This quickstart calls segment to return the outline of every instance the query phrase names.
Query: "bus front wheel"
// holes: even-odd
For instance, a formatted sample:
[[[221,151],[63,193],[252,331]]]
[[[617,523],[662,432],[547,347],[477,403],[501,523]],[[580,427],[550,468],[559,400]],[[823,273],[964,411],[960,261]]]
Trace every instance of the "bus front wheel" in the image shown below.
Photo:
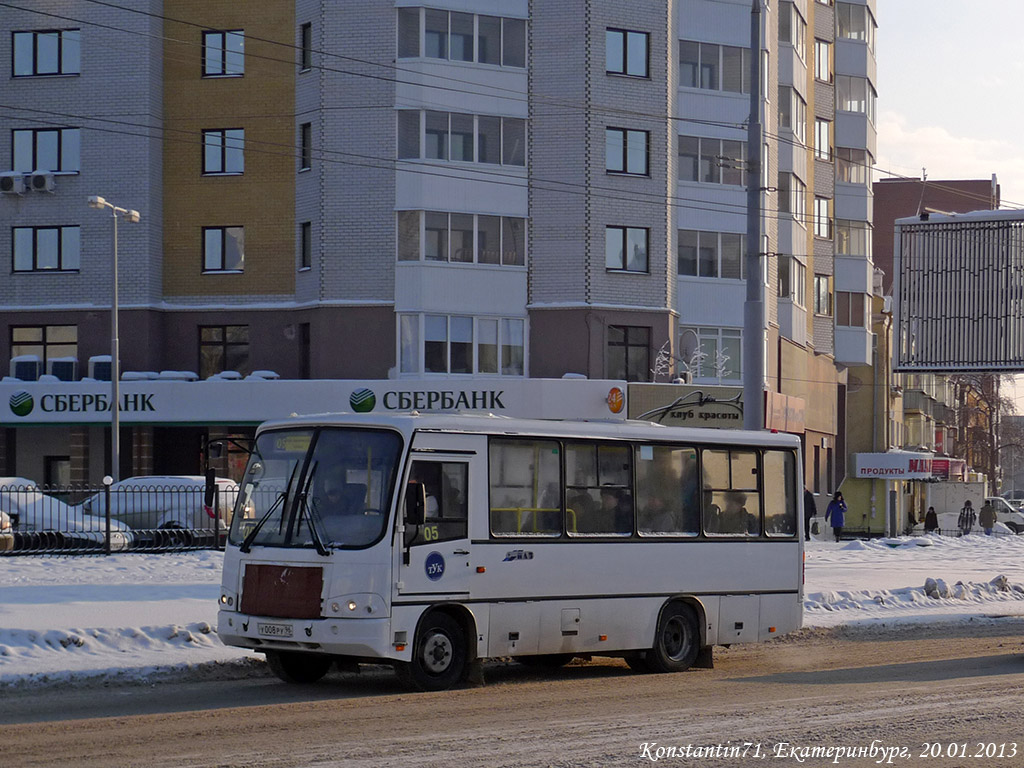
[[[672,603],[662,611],[653,647],[645,653],[644,658],[647,667],[654,672],[674,672],[686,670],[694,663],[700,648],[700,631],[696,614],[693,608],[683,603]]]
[[[294,684],[307,684],[317,682],[329,671],[333,660],[329,657],[316,654],[267,650],[266,655],[267,663],[273,673],[282,681]]]
[[[400,680],[407,686],[423,691],[438,691],[450,688],[462,680],[468,671],[467,660],[467,645],[463,630],[457,621],[447,614],[435,611],[426,615],[421,621],[415,637],[411,661],[407,663],[396,663],[395,668]]]

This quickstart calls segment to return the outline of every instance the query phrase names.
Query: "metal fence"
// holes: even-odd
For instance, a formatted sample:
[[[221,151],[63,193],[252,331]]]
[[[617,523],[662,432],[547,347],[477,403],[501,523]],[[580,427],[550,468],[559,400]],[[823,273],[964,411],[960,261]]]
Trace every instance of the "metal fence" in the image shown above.
[[[145,478],[136,478],[113,486],[40,486],[33,484],[0,484],[0,555],[37,554],[105,554],[128,551],[160,551],[222,548],[237,493],[237,486],[220,481],[211,506],[205,505],[206,487],[201,481],[177,484],[145,482]]]

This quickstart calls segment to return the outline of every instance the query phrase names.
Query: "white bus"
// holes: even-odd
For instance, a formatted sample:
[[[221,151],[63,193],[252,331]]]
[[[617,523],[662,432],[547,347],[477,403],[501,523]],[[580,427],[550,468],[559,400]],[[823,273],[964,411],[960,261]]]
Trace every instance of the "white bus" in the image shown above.
[[[314,682],[336,663],[390,663],[409,686],[424,690],[442,690],[465,680],[474,661],[511,656],[526,664],[557,667],[577,656],[623,657],[634,670],[665,672],[711,664],[711,646],[766,640],[801,627],[803,566],[799,438],[785,434],[666,427],[644,422],[575,422],[411,413],[406,415],[344,414],[270,422],[260,427],[243,482],[225,553],[218,631],[224,643],[264,653],[273,671],[286,682]]]

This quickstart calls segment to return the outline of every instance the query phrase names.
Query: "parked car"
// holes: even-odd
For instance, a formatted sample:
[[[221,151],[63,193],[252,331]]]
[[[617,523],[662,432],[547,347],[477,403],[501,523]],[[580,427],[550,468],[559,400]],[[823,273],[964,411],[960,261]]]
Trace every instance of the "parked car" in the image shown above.
[[[238,493],[238,484],[229,478],[216,478],[219,525],[215,522],[215,511],[204,504],[206,480],[203,476],[140,476],[119,481],[111,486],[111,516],[136,530],[151,529],[166,529],[211,530],[217,527],[226,531]],[[101,517],[105,515],[105,492],[99,492],[82,502],[84,511]]]
[[[0,481],[0,513],[7,517],[11,525],[11,549],[68,549],[101,547],[105,544],[106,524],[105,518],[93,516],[79,506],[70,505],[59,499],[41,492],[33,481],[23,477],[2,477]],[[128,525],[112,519],[110,545],[112,550],[120,551],[129,548],[134,541]]]
[[[1004,524],[1012,531],[1016,533],[1020,533],[1024,532],[1024,513],[1019,509],[1010,504],[1004,497],[987,497],[986,502],[991,503],[995,510],[997,521]]]

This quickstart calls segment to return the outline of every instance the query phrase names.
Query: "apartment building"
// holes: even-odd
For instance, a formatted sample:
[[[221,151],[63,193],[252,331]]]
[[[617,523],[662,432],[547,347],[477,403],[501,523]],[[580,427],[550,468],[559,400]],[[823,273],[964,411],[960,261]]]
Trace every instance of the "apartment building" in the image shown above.
[[[141,222],[119,227],[123,370],[188,370],[203,378],[225,371],[273,370],[285,378],[558,377],[568,373],[633,381],[685,377],[695,384],[741,387],[747,184],[751,164],[760,165],[765,286],[765,385],[788,430],[805,435],[808,485],[825,495],[843,478],[844,367],[871,360],[871,188],[868,173],[874,151],[874,0],[770,2],[761,8],[763,78],[758,88],[765,142],[757,158],[747,158],[745,123],[749,115],[750,0],[560,0],[393,0],[334,5],[321,0],[270,0],[257,4],[150,0],[128,12],[82,0],[41,0],[34,10],[4,13],[0,60],[12,62],[10,100],[17,109],[0,118],[2,170],[52,172],[52,191],[3,195],[0,216],[13,232],[0,246],[12,272],[0,286],[0,358],[29,354],[85,360],[109,352],[110,221],[84,205],[90,193],[141,212]]]

